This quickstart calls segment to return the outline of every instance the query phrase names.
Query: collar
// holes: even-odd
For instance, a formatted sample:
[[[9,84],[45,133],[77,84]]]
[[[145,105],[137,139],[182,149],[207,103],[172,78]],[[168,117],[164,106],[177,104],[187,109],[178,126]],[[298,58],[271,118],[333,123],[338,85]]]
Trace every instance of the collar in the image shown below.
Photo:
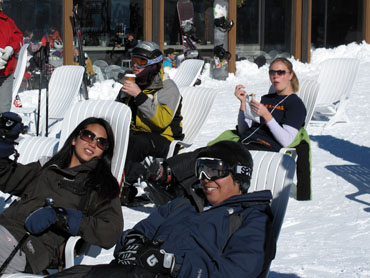
[[[61,169],[58,165],[54,164],[49,166],[49,169],[53,170],[67,177],[72,178],[76,177],[78,174],[83,173],[87,173],[95,169],[98,163],[99,159],[98,158],[94,158],[89,161],[77,166],[70,168]]]

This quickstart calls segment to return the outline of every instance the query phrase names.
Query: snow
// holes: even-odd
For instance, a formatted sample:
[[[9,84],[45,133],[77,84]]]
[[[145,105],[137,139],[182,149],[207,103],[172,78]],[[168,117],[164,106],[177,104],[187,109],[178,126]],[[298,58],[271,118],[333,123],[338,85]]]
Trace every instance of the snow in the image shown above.
[[[316,277],[320,278],[343,277],[370,277],[369,254],[370,250],[370,129],[367,125],[370,120],[370,44],[363,43],[343,45],[333,49],[315,49],[312,53],[312,60],[310,64],[302,63],[291,58],[298,78],[317,78],[320,62],[334,57],[352,57],[361,60],[359,73],[354,85],[349,102],[346,107],[346,112],[350,119],[350,123],[339,123],[327,129],[310,125],[308,131],[311,137],[312,157],[312,175],[313,199],[309,201],[300,201],[290,198],[283,226],[278,241],[276,258],[272,263],[269,277],[275,278]],[[238,84],[243,84],[249,93],[266,94],[270,85],[268,78],[268,67],[264,66],[258,69],[256,65],[248,61],[237,62],[237,70],[235,74],[230,74],[227,81],[212,80],[209,76],[209,63],[201,77],[203,86],[217,89],[219,93],[205,124],[190,150],[201,147],[225,130],[235,128],[239,103],[234,94],[234,87]],[[119,89],[113,81],[106,81],[94,86],[90,91],[91,98],[104,99],[114,99]],[[154,208],[150,207],[123,208],[125,229],[130,228],[141,219],[145,218]],[[113,249],[105,250],[95,259],[85,261],[94,264],[109,262]],[[28,98],[22,98],[23,103]],[[32,103],[38,103],[33,98]]]

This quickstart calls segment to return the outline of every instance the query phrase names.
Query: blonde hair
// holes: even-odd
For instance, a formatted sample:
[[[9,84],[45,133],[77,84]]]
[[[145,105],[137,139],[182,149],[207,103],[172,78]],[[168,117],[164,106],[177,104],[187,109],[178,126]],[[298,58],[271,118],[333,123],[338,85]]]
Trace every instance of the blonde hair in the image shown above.
[[[295,72],[294,72],[292,63],[286,58],[284,57],[279,57],[277,58],[276,58],[271,62],[270,67],[275,63],[278,62],[282,62],[288,69],[293,75],[293,77],[291,81],[291,86],[294,93],[296,93],[299,89],[299,81]]]

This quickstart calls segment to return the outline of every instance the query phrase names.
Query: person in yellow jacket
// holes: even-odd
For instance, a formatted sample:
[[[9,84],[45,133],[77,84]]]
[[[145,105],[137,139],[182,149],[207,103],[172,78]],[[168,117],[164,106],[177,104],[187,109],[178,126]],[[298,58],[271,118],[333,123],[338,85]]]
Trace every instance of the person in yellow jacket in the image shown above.
[[[95,72],[93,70],[92,62],[90,58],[88,57],[86,53],[85,54],[85,65],[86,71],[89,76],[91,76],[95,75]],[[76,46],[74,49],[73,56],[74,54],[74,65],[79,65],[79,60],[80,56],[79,54],[79,50]]]
[[[132,70],[136,77],[135,82],[127,80],[123,82],[123,86],[117,97],[117,101],[125,103],[130,107],[132,114],[132,118],[128,149],[125,166],[125,181],[122,193],[121,203],[128,206],[133,200],[137,192],[136,187],[132,186],[146,171],[144,167],[141,163],[147,156],[166,158],[171,141],[176,140],[181,140],[185,137],[182,132],[182,118],[181,114],[182,98],[178,88],[174,81],[169,79],[163,81],[161,77],[161,68],[163,60],[163,55],[159,47],[156,43],[148,41],[141,41],[132,51],[131,57],[132,63]]]

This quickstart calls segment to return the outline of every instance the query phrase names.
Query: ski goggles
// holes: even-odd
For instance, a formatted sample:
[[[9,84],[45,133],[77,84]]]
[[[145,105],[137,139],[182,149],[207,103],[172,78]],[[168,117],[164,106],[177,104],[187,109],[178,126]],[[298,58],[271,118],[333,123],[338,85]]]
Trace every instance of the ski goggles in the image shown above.
[[[200,180],[202,179],[215,180],[226,177],[230,174],[239,174],[251,177],[252,173],[252,169],[246,166],[238,165],[234,166],[230,166],[229,164],[218,158],[201,157],[196,160],[195,165],[195,173],[196,177]]]
[[[270,69],[269,71],[269,75],[274,76],[276,73],[278,76],[282,76],[286,74],[288,72],[284,70],[274,70]]]
[[[148,59],[140,56],[132,56],[131,59],[132,63],[136,64],[138,68],[144,68],[150,65],[155,64],[161,62],[163,58],[162,55],[161,55],[156,58],[152,59]]]
[[[80,139],[91,144],[95,139],[97,147],[103,151],[108,149],[109,145],[108,141],[106,138],[98,137],[97,139],[96,134],[89,130],[85,129],[86,130],[81,130],[79,134]]]

